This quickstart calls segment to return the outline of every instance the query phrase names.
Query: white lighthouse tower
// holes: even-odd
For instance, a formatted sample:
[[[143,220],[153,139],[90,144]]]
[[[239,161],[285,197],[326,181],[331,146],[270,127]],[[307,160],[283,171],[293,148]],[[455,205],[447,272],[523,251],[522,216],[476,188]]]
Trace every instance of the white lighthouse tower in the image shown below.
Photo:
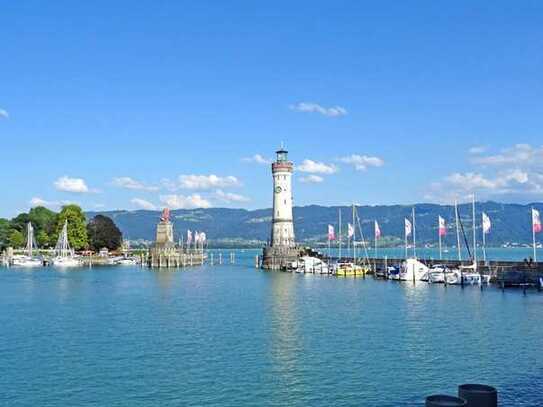
[[[282,146],[276,153],[277,157],[275,162],[272,163],[273,187],[273,211],[272,218],[271,239],[269,245],[263,249],[262,267],[269,269],[283,269],[288,267],[292,262],[297,260],[300,254],[300,249],[296,246],[293,221],[293,210],[292,185],[293,163],[288,160],[288,152]]]

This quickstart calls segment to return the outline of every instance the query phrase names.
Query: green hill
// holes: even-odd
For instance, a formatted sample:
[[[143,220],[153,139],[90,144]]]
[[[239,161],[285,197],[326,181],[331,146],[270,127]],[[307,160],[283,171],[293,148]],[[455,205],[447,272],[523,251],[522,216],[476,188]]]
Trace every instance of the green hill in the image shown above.
[[[252,210],[220,208],[209,209],[173,210],[171,216],[177,239],[188,230],[206,231],[210,244],[262,245],[270,236],[271,209]],[[523,244],[531,243],[531,215],[530,210],[532,206],[543,212],[543,203],[536,203],[527,205],[486,202],[477,204],[476,216],[479,240],[481,236],[480,226],[481,211],[485,211],[492,219],[492,231],[487,237],[488,245],[500,245],[513,242]],[[294,208],[296,239],[301,242],[324,242],[326,238],[327,224],[333,224],[337,226],[339,209],[341,210],[344,226],[351,220],[352,207],[328,207],[312,205]],[[373,221],[377,220],[381,227],[384,242],[391,245],[403,243],[404,218],[411,216],[412,206],[402,205],[357,206],[363,232],[367,240],[373,240]],[[439,215],[446,219],[448,230],[444,243],[451,246],[456,240],[454,225],[454,207],[432,204],[416,204],[416,223],[417,243],[435,243],[437,239],[437,219]],[[87,212],[89,219],[97,214],[103,214],[112,218],[121,230],[126,238],[132,240],[142,239],[150,241],[154,239],[155,227],[160,217],[160,212],[144,210],[128,211]],[[464,204],[458,207],[467,233],[471,237],[471,205]]]

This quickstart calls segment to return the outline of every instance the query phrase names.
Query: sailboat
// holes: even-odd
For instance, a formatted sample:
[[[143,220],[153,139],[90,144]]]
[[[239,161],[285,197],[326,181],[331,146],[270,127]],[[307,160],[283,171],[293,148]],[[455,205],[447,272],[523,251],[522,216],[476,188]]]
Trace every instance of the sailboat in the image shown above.
[[[27,224],[27,240],[25,250],[23,255],[19,255],[13,256],[12,265],[18,267],[36,267],[43,266],[43,258],[34,255],[35,249],[37,252],[37,246],[36,242],[34,238],[34,231],[31,223],[29,221]]]
[[[460,219],[457,204],[455,203],[456,226],[457,230],[458,253],[459,259],[461,259],[460,250],[460,228],[472,263],[473,264],[465,266],[461,265],[458,269],[453,270],[445,276],[447,284],[461,285],[466,284],[474,285],[487,284],[490,282],[490,275],[484,275],[478,271],[477,254],[476,226],[475,221],[475,195],[473,195],[472,204],[472,227],[473,239],[472,243],[473,249],[473,255],[470,251],[469,245],[466,237],[462,223]]]
[[[66,219],[57,243],[55,248],[55,252],[56,256],[52,260],[52,265],[59,267],[74,267],[81,266],[81,261],[74,256],[74,253],[69,244],[67,228],[68,224]]]

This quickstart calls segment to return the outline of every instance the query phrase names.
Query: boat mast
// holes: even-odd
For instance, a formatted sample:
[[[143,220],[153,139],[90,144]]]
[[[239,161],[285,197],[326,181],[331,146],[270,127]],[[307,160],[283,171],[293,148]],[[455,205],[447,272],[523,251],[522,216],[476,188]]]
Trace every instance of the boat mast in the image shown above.
[[[413,206],[412,211],[412,225],[413,231],[412,229],[413,237],[413,253],[415,259],[416,257],[416,233],[415,214],[415,206]]]
[[[478,269],[477,268],[477,249],[476,234],[476,230],[475,209],[475,194],[473,194],[472,199],[472,214],[473,244],[473,250],[474,270]]]
[[[457,243],[458,261],[462,261],[461,251],[460,242],[460,234],[459,223],[459,219],[458,204],[456,199],[454,204],[455,208],[455,219],[456,227]]]
[[[356,236],[355,217],[355,206],[353,202],[352,209],[352,221],[353,235],[352,240],[353,258],[355,265],[356,263],[356,245],[355,247],[356,240]]]
[[[27,245],[26,243],[27,255],[30,257],[32,257],[33,251],[33,230],[32,226],[30,222],[28,222],[27,225]]]
[[[338,210],[339,214],[339,219],[338,238],[338,243],[339,253],[338,255],[340,261],[341,259],[341,234],[342,230],[341,211],[341,206]]]

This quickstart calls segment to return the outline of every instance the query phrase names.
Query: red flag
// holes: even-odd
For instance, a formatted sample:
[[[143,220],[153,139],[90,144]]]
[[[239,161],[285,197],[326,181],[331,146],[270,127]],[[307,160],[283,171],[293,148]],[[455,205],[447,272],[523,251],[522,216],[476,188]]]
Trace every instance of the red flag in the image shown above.
[[[542,226],[541,222],[540,215],[539,211],[535,209],[532,209],[532,217],[533,231],[534,233],[538,233],[542,231]]]
[[[335,240],[335,233],[334,226],[332,225],[328,225],[328,241],[330,241]]]
[[[446,226],[445,219],[440,216],[438,216],[438,230],[439,236],[443,237],[444,236],[446,235]]]

